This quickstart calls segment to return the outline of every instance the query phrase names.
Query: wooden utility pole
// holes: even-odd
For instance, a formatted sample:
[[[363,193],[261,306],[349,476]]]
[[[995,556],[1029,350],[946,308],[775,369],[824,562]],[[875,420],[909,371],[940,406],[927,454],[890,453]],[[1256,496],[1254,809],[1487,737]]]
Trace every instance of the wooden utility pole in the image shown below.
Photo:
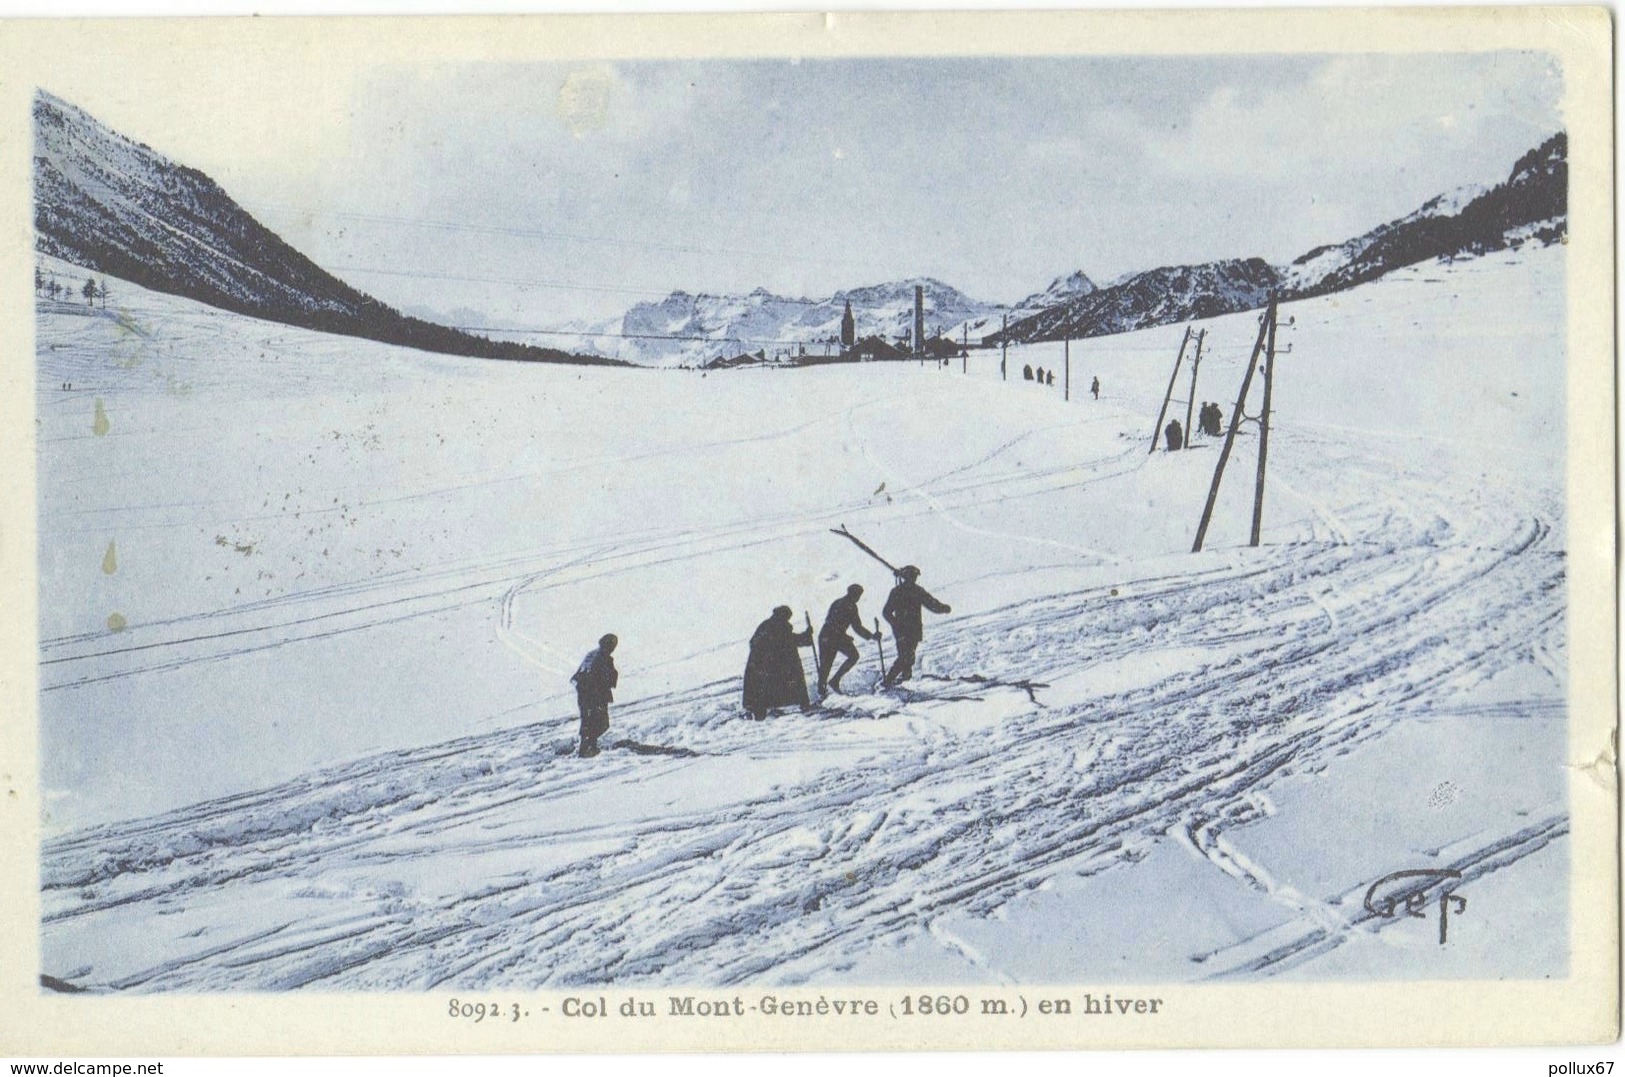
[[[962,373],[968,373],[968,320],[962,328]]]
[[[1168,385],[1163,403],[1154,427],[1149,452],[1155,453],[1162,430],[1162,426],[1171,397],[1171,393],[1181,366],[1185,350],[1191,336],[1190,326],[1186,326],[1184,335]]]
[[[1008,344],[1007,340],[1008,322],[1008,313],[1003,316],[1001,335],[1001,380],[1007,380],[1007,354]]]
[[[1198,332],[1195,352],[1193,354],[1193,363],[1190,388],[1187,403],[1187,416],[1184,431],[1184,440],[1183,447],[1188,450],[1193,442],[1191,425],[1192,421],[1192,411],[1196,393],[1197,377],[1205,336],[1205,328]]]
[[[1257,548],[1260,540],[1270,419],[1276,330],[1275,301],[1272,295],[1270,310],[1268,338],[1264,366],[1262,371],[1264,383],[1262,410],[1259,417],[1260,435],[1255,492],[1255,501],[1252,521],[1250,545]]]
[[[1064,348],[1064,401],[1069,401],[1070,397],[1070,337],[1065,339]]]
[[[1237,431],[1244,417],[1244,408],[1254,372],[1258,369],[1260,356],[1264,351],[1267,339],[1272,339],[1276,312],[1276,297],[1272,295],[1266,312],[1260,321],[1258,338],[1252,351],[1241,388],[1237,396],[1225,441],[1218,459],[1192,550],[1193,554],[1201,551],[1210,522],[1227,460],[1232,450]],[[1261,505],[1255,498],[1255,533]],[[1257,489],[1262,489],[1263,474],[1261,462]]]

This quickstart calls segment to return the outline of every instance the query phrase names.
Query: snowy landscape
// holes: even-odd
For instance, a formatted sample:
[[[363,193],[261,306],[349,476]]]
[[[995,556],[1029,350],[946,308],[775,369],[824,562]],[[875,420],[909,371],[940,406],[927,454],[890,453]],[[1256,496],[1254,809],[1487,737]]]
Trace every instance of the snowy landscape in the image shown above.
[[[228,200],[187,211],[223,225],[196,264],[229,301],[110,271],[79,196],[118,207],[121,252],[145,250],[158,194],[197,183],[94,131],[73,106],[41,97],[73,137],[40,143],[62,180],[42,212],[39,267],[36,329],[42,787],[42,980],[55,991],[152,992],[638,986],[967,984],[1564,977],[1569,964],[1568,902],[1565,219],[1548,206],[1505,221],[1506,194],[1562,174],[1558,139],[1523,157],[1504,186],[1442,197],[1412,216],[1284,267],[1228,261],[1134,273],[1099,286],[1080,270],[1003,307],[940,285],[945,335],[1026,327],[950,360],[676,368],[714,354],[703,334],[633,366],[478,358],[484,342],[401,316],[286,253],[305,283],[272,297],[290,310],[319,288],[328,327],[269,312],[257,277],[230,268],[263,249]],[[953,607],[927,619],[915,679],[884,689],[873,642],[838,694],[752,723],[739,707],[747,639],[776,605],[790,605],[798,629],[856,582],[865,619],[878,618],[892,574],[831,530],[845,526]],[[1271,291],[1280,293],[1261,542],[1249,546],[1259,427],[1239,428],[1203,551],[1191,552],[1223,437],[1164,451],[1158,410],[1218,401],[1228,426]],[[620,679],[601,756],[578,757],[572,671],[604,632],[618,635]],[[1397,871],[1446,872],[1466,904],[1449,923],[1373,910],[1371,888]],[[902,332],[920,275],[868,296],[872,332]],[[1188,332],[1205,334],[1197,389],[1168,383]],[[839,339],[841,306],[802,305],[807,340]],[[89,182],[83,149],[145,162]],[[697,289],[661,326],[699,317]]]

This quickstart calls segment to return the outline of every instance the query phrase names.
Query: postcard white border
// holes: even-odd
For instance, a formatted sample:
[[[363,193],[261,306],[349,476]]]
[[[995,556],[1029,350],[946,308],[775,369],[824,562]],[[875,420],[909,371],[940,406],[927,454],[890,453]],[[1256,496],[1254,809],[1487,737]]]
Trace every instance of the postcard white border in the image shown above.
[[[1604,1042],[1617,1036],[1619,931],[1616,727],[1612,26],[1603,7],[1025,13],[987,12],[398,18],[9,21],[0,24],[0,222],[4,237],[0,322],[7,327],[0,366],[0,610],[0,903],[7,928],[0,940],[0,1053],[11,1055],[351,1054],[1130,1047],[1507,1045]],[[31,102],[38,85],[71,99],[84,87],[166,95],[203,122],[231,123],[231,103],[200,94],[184,74],[227,70],[239,93],[286,94],[313,80],[344,82],[373,67],[580,58],[1426,52],[1514,49],[1551,51],[1563,64],[1570,170],[1568,487],[1571,822],[1571,970],[1565,981],[1132,986],[1130,995],[1164,999],[1161,1018],[1104,1023],[960,1020],[933,1025],[840,1019],[582,1021],[557,1016],[565,992],[496,992],[504,1000],[552,1008],[550,1018],[479,1028],[444,1017],[450,993],[78,997],[42,994],[39,973],[39,803],[33,342]],[[742,990],[697,995],[875,998],[885,1007],[905,989],[854,991]],[[1113,988],[1109,983],[987,992],[1032,998]],[[604,989],[578,995],[664,999],[675,992]]]

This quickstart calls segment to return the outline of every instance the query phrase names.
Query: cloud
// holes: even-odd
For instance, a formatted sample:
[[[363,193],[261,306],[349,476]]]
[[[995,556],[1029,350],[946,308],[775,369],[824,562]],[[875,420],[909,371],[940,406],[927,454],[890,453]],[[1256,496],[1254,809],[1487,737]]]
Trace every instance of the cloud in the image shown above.
[[[1400,55],[1329,57],[1300,84],[1256,89],[1239,80],[1213,87],[1180,124],[1146,131],[1147,155],[1171,175],[1235,177],[1270,183],[1393,171],[1429,155],[1451,155],[1470,161],[1485,136],[1531,146],[1556,128],[1559,85],[1548,61],[1532,54]]]

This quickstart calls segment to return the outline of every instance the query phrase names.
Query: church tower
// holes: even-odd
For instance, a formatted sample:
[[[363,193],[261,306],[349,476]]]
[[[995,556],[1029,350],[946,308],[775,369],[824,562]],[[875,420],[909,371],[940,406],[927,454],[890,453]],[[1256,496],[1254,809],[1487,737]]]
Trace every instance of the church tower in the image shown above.
[[[840,340],[843,351],[851,349],[855,343],[855,322],[849,299],[842,317],[840,333]]]

